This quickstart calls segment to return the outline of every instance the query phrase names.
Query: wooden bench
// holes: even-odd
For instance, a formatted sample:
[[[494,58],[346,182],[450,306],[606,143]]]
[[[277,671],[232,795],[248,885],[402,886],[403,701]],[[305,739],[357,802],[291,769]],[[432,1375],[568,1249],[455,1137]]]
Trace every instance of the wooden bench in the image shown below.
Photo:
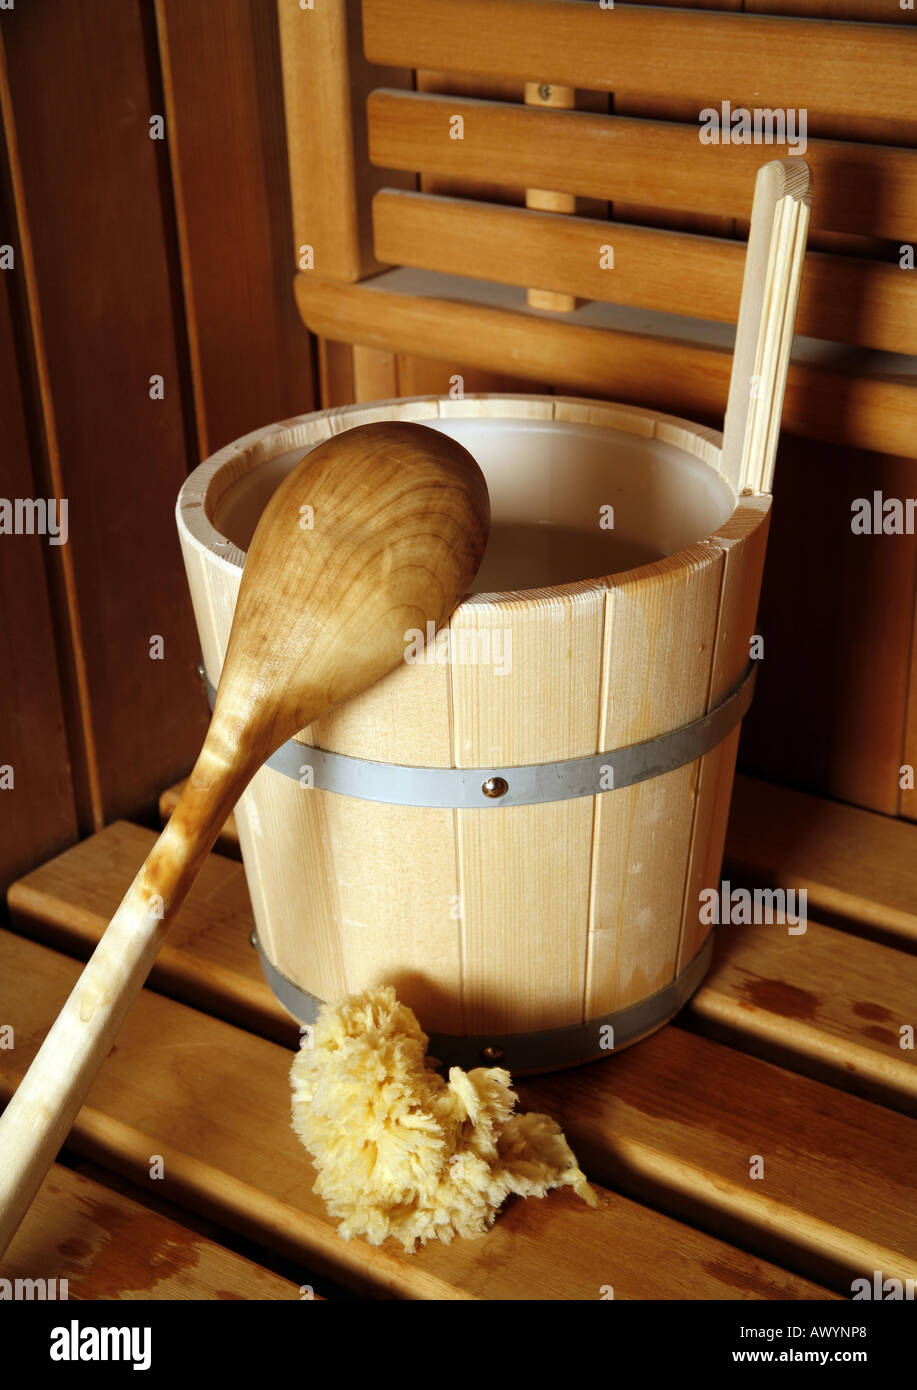
[[[848,1299],[856,1277],[917,1275],[917,1224],[909,1157],[917,1146],[917,1060],[898,1034],[912,1019],[917,977],[913,948],[917,914],[907,908],[906,885],[915,873],[917,828],[878,817],[740,778],[728,845],[735,881],[810,885],[810,909],[830,908],[835,925],[810,920],[806,932],[790,938],[781,927],[721,927],[713,970],[677,1022],[619,1057],[518,1084],[522,1105],[557,1117],[601,1197],[596,1211],[563,1190],[540,1201],[510,1200],[485,1239],[429,1246],[408,1257],[396,1246],[342,1241],[313,1186],[315,1171],[289,1126],[289,1067],[299,1030],[265,986],[250,939],[252,918],[241,864],[224,853],[212,853],[38,1200],[11,1248],[6,1277],[65,1277],[73,1298],[291,1298],[357,1295],[375,1298],[511,1300],[648,1299]],[[0,1050],[0,1099],[8,1098],[155,835],[148,828],[118,821],[19,880],[8,895],[12,930],[0,933],[0,1021],[13,1027],[16,1046]],[[853,857],[840,827],[866,849]],[[221,846],[232,849],[231,824]]]

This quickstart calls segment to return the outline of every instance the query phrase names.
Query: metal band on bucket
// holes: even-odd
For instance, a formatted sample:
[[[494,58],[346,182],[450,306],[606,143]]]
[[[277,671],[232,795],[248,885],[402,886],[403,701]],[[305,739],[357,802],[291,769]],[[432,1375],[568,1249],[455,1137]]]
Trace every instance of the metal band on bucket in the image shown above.
[[[710,964],[713,947],[712,931],[699,951],[674,980],[650,996],[624,1008],[573,1026],[523,1033],[470,1036],[430,1034],[429,1052],[447,1066],[456,1065],[468,1069],[484,1065],[500,1065],[515,1073],[547,1071],[608,1056],[640,1040],[672,1018],[698,988]],[[301,1024],[314,1025],[323,1002],[293,983],[270,962],[253,931],[252,940],[257,949],[265,979],[277,999]]]
[[[720,743],[740,721],[751,703],[757,671],[756,663],[751,661],[739,684],[715,709],[686,725],[648,741],[589,756],[547,763],[474,769],[420,767],[365,760],[320,749],[289,740],[268,759],[265,765],[309,786],[368,801],[432,808],[490,808],[539,803],[597,795],[659,776],[696,760]],[[216,692],[201,664],[200,670],[212,708]]]

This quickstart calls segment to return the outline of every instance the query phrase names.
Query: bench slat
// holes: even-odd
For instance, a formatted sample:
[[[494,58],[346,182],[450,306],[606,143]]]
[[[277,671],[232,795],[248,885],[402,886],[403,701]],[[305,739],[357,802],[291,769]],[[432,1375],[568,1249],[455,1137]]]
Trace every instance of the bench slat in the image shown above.
[[[527,79],[606,91],[696,99],[701,106],[729,92],[735,104],[801,107],[815,113],[908,120],[917,117],[917,93],[912,78],[915,35],[881,25],[861,25],[631,5],[602,10],[597,4],[572,4],[567,0],[463,0],[458,10],[450,0],[364,0],[364,43],[367,57],[375,63]]]
[[[917,825],[747,777],[736,777],[726,848],[727,865],[735,877],[747,882],[807,890],[809,911],[843,921],[912,951],[917,943]]]
[[[301,1299],[300,1286],[94,1180],[55,1163],[3,1260],[2,1276],[9,1280],[66,1279],[68,1300],[122,1299],[160,1300],[243,1299]]]
[[[371,93],[367,103],[371,160],[382,168],[522,187],[543,186],[564,192],[657,208],[748,219],[756,169],[768,159],[786,153],[786,146],[701,144],[697,124],[536,108],[473,97],[402,92],[380,88]],[[902,241],[908,238],[917,208],[917,151],[904,147],[811,138],[804,155],[814,174],[811,229]],[[451,116],[463,117],[463,140],[449,139]],[[864,170],[882,198],[862,197]]]
[[[521,1080],[517,1089],[526,1106],[544,1109],[559,1121],[586,1172],[630,1195],[738,1241],[850,1295],[850,1280],[880,1268],[902,1279],[917,1277],[917,1222],[910,1157],[917,1142],[916,1121],[677,1028],[667,1028],[610,1062],[596,1062],[573,1073]],[[751,1176],[755,1155],[763,1160],[763,1178]]]
[[[558,391],[600,396],[665,410],[691,419],[723,417],[732,355],[727,326],[594,301],[558,319],[525,308],[523,291],[516,288],[401,267],[358,285],[336,285],[299,272],[293,284],[302,319],[319,336],[504,372],[510,362],[516,375],[536,380],[551,379]],[[786,432],[906,457],[917,428],[917,392],[911,357],[796,339],[788,376],[783,419]]]
[[[737,320],[746,249],[741,241],[541,212],[450,197],[384,189],[373,201],[376,254],[383,262],[548,290],[559,288],[575,296],[731,323]],[[917,353],[917,278],[909,279],[895,263],[809,252],[795,321],[798,335],[851,343],[883,351]],[[614,269],[602,268],[601,248],[613,245]]]
[[[804,935],[790,936],[784,925],[726,925],[718,928],[715,958],[709,974],[683,1014],[699,1032],[786,1067],[912,1115],[917,1115],[917,1050],[902,1044],[901,1026],[912,1026],[917,988],[917,959],[809,920]]]
[[[361,1240],[341,1241],[321,1199],[313,1193],[314,1170],[290,1126],[289,1051],[144,989],[134,1006],[68,1140],[73,1148],[139,1182],[147,1181],[151,1153],[164,1156],[164,1177],[157,1183],[158,1195],[194,1209],[359,1292],[424,1299],[592,1299],[610,1284],[619,1298],[823,1298],[821,1288],[611,1192],[599,1191],[600,1207],[593,1210],[567,1190],[554,1192],[541,1201],[510,1201],[486,1239],[431,1245],[409,1257],[396,1246],[372,1247]],[[79,966],[68,957],[9,933],[0,933],[0,1015],[16,1027],[16,1047],[0,1052],[0,1095],[7,1098],[73,982]]]
[[[700,1031],[790,1068],[913,1115],[917,1109],[917,1052],[900,1046],[899,1027],[912,1021],[912,1001],[917,995],[917,959],[811,921],[803,935],[790,936],[780,925],[719,928],[714,966],[690,1004],[686,1015]],[[243,872],[237,863],[212,854],[160,954],[152,979],[156,989],[286,1045],[296,1044],[297,1027],[267,988],[249,939],[253,923]],[[118,821],[29,874],[13,886],[8,897],[12,919],[19,930],[72,953],[88,956],[155,838],[150,830]]]

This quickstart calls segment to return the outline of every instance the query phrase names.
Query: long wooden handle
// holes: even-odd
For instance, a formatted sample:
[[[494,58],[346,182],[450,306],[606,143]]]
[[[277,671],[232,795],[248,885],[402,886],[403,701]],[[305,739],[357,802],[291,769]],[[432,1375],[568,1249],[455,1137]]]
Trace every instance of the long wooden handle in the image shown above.
[[[770,493],[805,249],[811,199],[811,176],[808,166],[799,158],[787,158],[764,164],[757,174],[724,429],[723,472],[738,492]]]
[[[132,1002],[143,985],[170,926],[237,795],[239,778],[227,774],[206,745],[176,810],[139,871],[0,1120],[0,1257],[4,1253],[68,1132]]]

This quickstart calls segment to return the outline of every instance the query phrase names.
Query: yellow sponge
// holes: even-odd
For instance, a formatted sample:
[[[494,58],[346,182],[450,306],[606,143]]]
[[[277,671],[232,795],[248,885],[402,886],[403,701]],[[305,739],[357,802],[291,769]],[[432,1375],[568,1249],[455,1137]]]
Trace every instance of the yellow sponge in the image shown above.
[[[598,1203],[558,1125],[544,1114],[513,1114],[516,1101],[509,1072],[500,1068],[450,1069],[448,1083],[435,1071],[436,1061],[426,1055],[428,1040],[412,1011],[398,1002],[393,987],[365,991],[322,1009],[310,1037],[307,1033],[291,1068],[293,1127],[310,1153],[319,1174],[313,1190],[323,1197],[330,1213],[341,1220],[337,1231],[346,1239],[359,1234],[376,1246],[392,1235],[409,1251],[435,1237],[449,1244],[456,1234],[471,1239],[486,1233],[506,1195],[542,1196],[552,1188],[569,1184],[592,1207]]]

